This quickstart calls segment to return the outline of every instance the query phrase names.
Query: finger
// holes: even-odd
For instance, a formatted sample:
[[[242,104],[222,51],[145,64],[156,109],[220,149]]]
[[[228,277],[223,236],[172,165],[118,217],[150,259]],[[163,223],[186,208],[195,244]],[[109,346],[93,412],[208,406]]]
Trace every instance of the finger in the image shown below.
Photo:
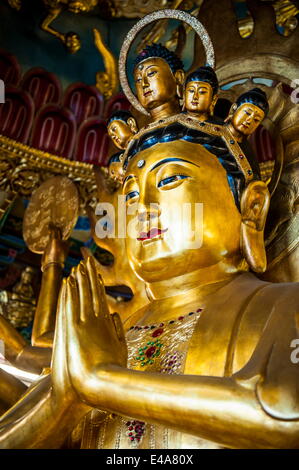
[[[85,322],[91,313],[93,302],[87,271],[83,262],[80,262],[76,270],[76,275],[78,290],[79,297],[80,315],[80,321]]]
[[[120,317],[118,313],[117,314],[116,312],[111,315],[115,328],[118,339],[121,346],[123,356],[127,358],[127,344],[124,331],[123,324]]]
[[[120,342],[125,343],[126,343],[125,335],[124,331],[123,324],[120,317],[118,313],[114,312],[111,316],[114,324],[117,336]]]
[[[72,358],[71,349],[72,343],[76,344],[77,332],[80,320],[78,311],[79,309],[78,296],[76,299],[76,292],[71,283],[69,277],[66,285],[65,308],[65,316],[66,334],[66,338],[68,361]]]
[[[74,325],[79,324],[80,320],[80,307],[78,290],[77,285],[76,275],[74,270],[68,278],[66,282],[65,307],[65,311],[66,325],[70,322]]]
[[[63,370],[62,364],[64,364],[66,356],[65,351],[66,332],[65,317],[65,309],[66,287],[66,281],[67,280],[63,279],[61,288],[59,294],[57,306],[57,312],[55,328],[55,332],[53,346],[53,353],[52,358],[51,367],[56,375]]]
[[[87,267],[89,275],[89,280],[91,287],[93,303],[94,311],[96,316],[102,315],[107,318],[111,317],[110,316],[107,304],[106,295],[104,285],[101,277],[98,273],[96,267],[93,256],[87,259]]]

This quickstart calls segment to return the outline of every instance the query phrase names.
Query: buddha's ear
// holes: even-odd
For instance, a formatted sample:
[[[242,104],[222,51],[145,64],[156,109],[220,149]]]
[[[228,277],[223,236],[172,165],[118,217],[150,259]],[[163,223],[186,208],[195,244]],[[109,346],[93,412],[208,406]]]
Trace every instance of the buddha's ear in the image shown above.
[[[212,100],[209,110],[210,115],[213,116],[214,112],[214,109],[219,97],[218,94],[214,94]]]
[[[185,72],[182,70],[177,70],[174,74],[177,86],[177,94],[180,99],[183,97],[183,88],[185,76]]]
[[[233,103],[230,108],[228,115],[225,119],[225,122],[229,122],[231,120],[233,115],[237,109],[237,107],[238,107],[236,103]]]
[[[264,229],[270,202],[270,195],[266,184],[261,181],[251,181],[241,196],[241,215],[242,219],[241,226],[241,249],[246,260],[253,271],[258,272],[264,272],[266,269],[267,263],[264,240]]]
[[[131,117],[127,120],[127,124],[129,125],[130,129],[132,132],[132,133],[136,134],[138,131],[137,123],[136,122],[135,118]]]

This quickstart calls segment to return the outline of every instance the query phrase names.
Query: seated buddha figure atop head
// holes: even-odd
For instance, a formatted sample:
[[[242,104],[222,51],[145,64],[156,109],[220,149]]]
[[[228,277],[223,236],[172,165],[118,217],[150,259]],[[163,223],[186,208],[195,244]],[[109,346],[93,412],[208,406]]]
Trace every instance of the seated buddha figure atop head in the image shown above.
[[[217,91],[218,93],[218,81],[217,76],[212,67],[208,66],[202,66],[187,76],[185,83],[183,105],[184,109],[195,118],[201,121],[206,121],[213,115],[213,111],[218,98]]]
[[[149,112],[152,121],[165,118],[180,112],[179,99],[184,78],[183,63],[175,54],[160,44],[149,45],[135,58],[134,71],[134,78],[138,100],[143,107]]]
[[[231,107],[229,115],[227,119],[229,128],[237,141],[241,142],[247,139],[250,135],[254,133],[257,128],[266,116],[269,110],[269,105],[267,99],[266,93],[262,90],[258,88],[254,88],[240,95]]]
[[[123,179],[122,158],[123,153],[122,152],[118,152],[110,157],[108,165],[108,171],[110,178],[111,178],[117,182],[121,183]]]
[[[111,115],[107,122],[108,135],[119,149],[124,150],[128,144],[128,143],[138,131],[138,129],[136,121],[132,114],[128,111],[118,110]]]

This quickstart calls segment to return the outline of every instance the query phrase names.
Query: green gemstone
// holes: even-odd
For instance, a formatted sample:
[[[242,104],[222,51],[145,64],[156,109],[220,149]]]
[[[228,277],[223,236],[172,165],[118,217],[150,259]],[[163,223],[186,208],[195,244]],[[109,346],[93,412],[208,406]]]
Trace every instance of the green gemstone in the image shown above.
[[[142,361],[141,366],[145,366],[145,363],[143,362]]]

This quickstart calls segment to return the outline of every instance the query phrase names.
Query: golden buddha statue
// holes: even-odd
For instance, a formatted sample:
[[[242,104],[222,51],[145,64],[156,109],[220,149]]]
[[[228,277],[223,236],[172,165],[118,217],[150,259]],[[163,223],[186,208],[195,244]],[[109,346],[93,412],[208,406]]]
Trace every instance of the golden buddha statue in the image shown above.
[[[113,113],[108,120],[107,125],[108,134],[113,142],[119,149],[124,150],[127,146],[129,142],[138,131],[137,123],[135,119],[131,113],[127,111],[120,110]]]
[[[193,117],[201,121],[205,121],[212,118],[214,109],[217,102],[218,96],[217,94],[218,90],[218,82],[217,75],[211,66],[202,66],[187,76],[184,86],[183,108]]]
[[[32,267],[28,266],[22,271],[20,281],[12,288],[12,292],[4,291],[0,291],[0,306],[3,314],[11,323],[15,328],[23,328],[28,327],[33,320],[36,305],[36,301],[32,285],[35,271]]]
[[[134,65],[134,78],[137,97],[139,102],[150,115],[152,121],[163,119],[180,112],[180,107],[179,100],[182,96],[182,89],[184,77],[183,63],[175,54],[160,44],[154,44],[146,46],[137,57]]]
[[[146,285],[151,302],[136,312],[123,324],[117,314],[110,314],[96,261],[91,257],[79,264],[63,282],[59,297],[51,374],[37,382],[21,401],[0,419],[0,446],[7,448],[59,448],[84,416],[81,447],[118,448],[299,448],[299,363],[292,360],[291,344],[298,336],[298,287],[296,283],[276,284],[262,281],[249,271],[262,272],[267,268],[263,235],[270,197],[266,184],[260,180],[244,154],[241,159],[238,147],[227,127],[198,121],[184,116],[175,117],[172,123],[158,123],[147,135],[147,143],[138,138],[125,153],[123,163],[125,174],[122,191],[126,200],[127,232],[125,241],[128,261],[136,274]],[[155,62],[155,88],[164,90],[159,60]],[[160,57],[163,71],[169,65]],[[169,91],[170,103],[174,94],[173,88]]]
[[[236,101],[231,107],[227,120],[229,129],[238,142],[242,142],[255,132],[258,127],[266,116],[269,110],[269,107],[266,95],[264,91],[258,88],[254,88],[240,95]]]

